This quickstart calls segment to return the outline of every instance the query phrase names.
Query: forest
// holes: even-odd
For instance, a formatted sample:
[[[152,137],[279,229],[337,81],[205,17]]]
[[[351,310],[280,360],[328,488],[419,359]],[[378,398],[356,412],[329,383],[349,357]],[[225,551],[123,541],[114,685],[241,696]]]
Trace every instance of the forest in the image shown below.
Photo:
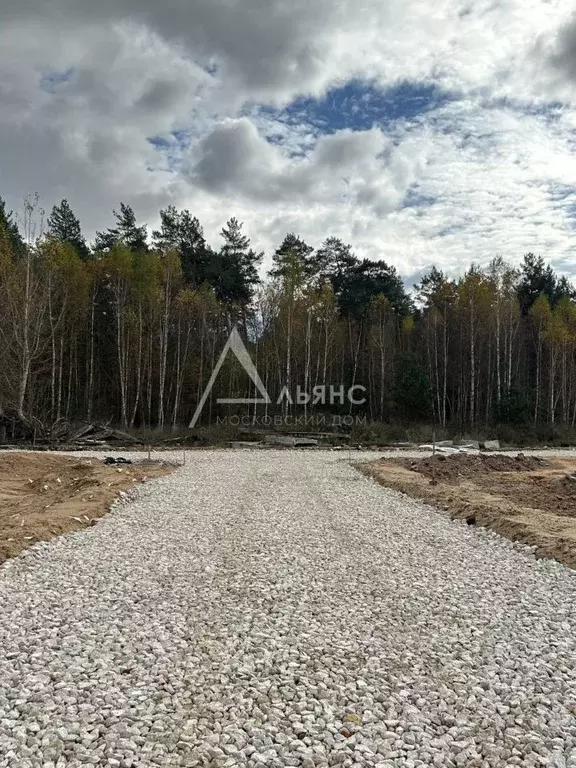
[[[34,197],[25,200],[22,215],[11,214],[0,197],[0,424],[48,430],[60,422],[101,421],[128,429],[183,430],[189,423],[232,328],[236,325],[274,403],[266,406],[266,415],[327,413],[362,415],[368,423],[433,424],[442,429],[465,431],[499,425],[570,428],[576,424],[576,296],[571,282],[557,275],[541,256],[529,252],[518,267],[496,254],[488,266],[479,267],[463,253],[463,274],[453,278],[433,266],[416,286],[404,286],[401,276],[384,259],[357,258],[351,245],[328,235],[317,250],[290,232],[271,255],[271,270],[262,274],[263,253],[256,252],[240,221],[232,217],[222,228],[218,250],[207,244],[200,221],[188,211],[169,207],[159,212],[159,228],[151,233],[124,202],[111,216],[111,225],[87,244],[79,221],[66,199],[45,215]],[[254,398],[254,385],[231,354],[216,380],[199,424],[229,413],[251,420],[265,407],[218,405],[217,398]],[[362,405],[276,402],[283,390],[308,392],[321,384],[366,388],[366,402]]]

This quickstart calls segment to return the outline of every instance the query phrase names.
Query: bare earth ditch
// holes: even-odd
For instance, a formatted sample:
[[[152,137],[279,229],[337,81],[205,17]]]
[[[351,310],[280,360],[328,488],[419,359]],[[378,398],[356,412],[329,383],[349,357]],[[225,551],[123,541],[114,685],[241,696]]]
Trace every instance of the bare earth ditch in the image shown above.
[[[100,459],[83,459],[43,453],[14,452],[0,455],[0,564],[37,542],[48,540],[68,532],[81,530],[91,525],[108,511],[112,502],[123,492],[127,492],[137,484],[172,471],[173,467],[158,461],[138,461],[130,464],[107,465]]]
[[[438,454],[420,459],[388,458],[358,465],[360,470],[386,487],[397,490],[446,510],[453,519],[463,519],[472,525],[485,526],[511,539],[534,547],[536,556],[554,558],[576,569],[576,459],[559,457],[547,459],[520,454],[516,456],[492,454]]]

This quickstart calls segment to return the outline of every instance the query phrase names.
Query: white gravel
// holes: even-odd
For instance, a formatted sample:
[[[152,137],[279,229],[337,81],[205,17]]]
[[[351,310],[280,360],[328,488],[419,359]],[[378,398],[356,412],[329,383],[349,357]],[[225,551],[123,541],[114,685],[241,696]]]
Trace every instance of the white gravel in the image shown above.
[[[576,573],[552,561],[537,561],[528,550],[490,533],[451,522],[441,514],[373,483],[348,466],[345,455],[335,453],[206,451],[188,454],[188,466],[141,489],[135,502],[118,507],[94,528],[37,546],[0,568],[0,766],[59,768],[63,766],[370,766],[381,768],[428,766],[539,766],[576,768]]]

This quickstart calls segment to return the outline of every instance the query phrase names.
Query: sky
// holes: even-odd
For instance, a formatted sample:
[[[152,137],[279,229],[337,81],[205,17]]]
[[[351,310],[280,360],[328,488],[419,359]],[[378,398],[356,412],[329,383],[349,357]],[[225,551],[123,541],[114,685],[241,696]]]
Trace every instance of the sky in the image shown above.
[[[232,215],[241,220],[255,247],[266,252],[266,263],[287,232],[295,232],[316,248],[328,235],[343,238],[359,255],[392,263],[409,282],[435,265],[454,277],[474,262],[483,265],[498,254],[517,264],[528,250],[539,253],[561,273],[576,276],[576,17],[573,2],[554,0],[168,0],[3,0],[0,22],[0,195],[18,212],[24,196],[37,192],[46,211],[65,196],[79,217],[87,237],[113,224],[112,211],[123,200],[153,229],[162,207],[189,208],[202,222],[208,242],[217,247],[220,229]]]

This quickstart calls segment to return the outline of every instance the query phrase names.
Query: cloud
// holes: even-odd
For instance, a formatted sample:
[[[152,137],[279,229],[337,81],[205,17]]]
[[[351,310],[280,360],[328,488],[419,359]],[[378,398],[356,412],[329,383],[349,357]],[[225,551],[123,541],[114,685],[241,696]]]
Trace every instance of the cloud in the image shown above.
[[[151,30],[164,40],[186,49],[193,58],[207,62],[217,60],[224,81],[241,85],[254,95],[271,97],[296,83],[309,83],[318,78],[323,68],[323,58],[330,40],[330,31],[326,23],[330,16],[330,3],[326,0],[311,4],[304,0],[296,0],[288,6],[279,0],[247,0],[243,3],[206,0],[166,0],[162,4],[132,0],[103,0],[97,4],[73,0],[57,0],[44,4],[30,0],[14,1],[11,8],[6,10],[14,22],[24,23],[43,17],[48,29],[53,24],[58,30],[61,18],[71,27],[82,28],[104,24],[130,24]]]
[[[145,0],[49,0],[5,0],[0,38],[0,194],[16,209],[22,196],[38,190],[46,207],[68,196],[89,234],[110,224],[111,210],[126,200],[153,228],[160,208],[170,203],[191,208],[203,221],[208,237],[215,245],[224,220],[233,214],[244,220],[257,246],[270,252],[290,229],[299,232],[315,246],[331,233],[353,243],[359,254],[392,261],[402,272],[413,273],[433,261],[455,273],[472,260],[486,261],[499,252],[518,260],[526,250],[538,250],[568,270],[573,249],[576,108],[575,67],[576,20],[568,0],[438,0],[433,5],[423,0],[296,0],[288,5],[282,0],[166,0],[162,5]]]
[[[556,44],[556,48],[550,59],[550,63],[559,71],[565,75],[576,91],[576,13],[572,18],[560,31],[557,37]]]
[[[246,222],[249,232],[269,254],[287,231],[297,231],[315,247],[330,233],[352,243],[360,255],[385,259],[396,265],[402,274],[420,274],[423,265],[434,264],[457,276],[473,262],[486,264],[499,253],[517,263],[529,249],[541,253],[568,274],[575,272],[572,262],[576,200],[576,157],[566,124],[569,113],[564,112],[552,117],[546,112],[529,114],[511,107],[452,103],[435,112],[433,120],[405,121],[390,137],[375,129],[363,132],[343,132],[321,137],[303,157],[284,155],[281,146],[271,145],[244,119],[241,130],[250,136],[250,151],[240,155],[241,165],[225,164],[217,199]],[[197,187],[189,199],[207,222],[207,231],[217,232],[219,212]],[[229,125],[230,136],[240,126]],[[228,185],[229,172],[234,181]]]
[[[298,94],[320,95],[336,82],[345,82],[355,76],[390,83],[412,80],[434,81],[452,88],[468,89],[494,86],[532,47],[535,40],[565,23],[570,11],[566,0],[493,2],[489,0],[438,0],[433,5],[423,0],[362,0],[293,0],[289,5],[282,0],[245,0],[239,3],[222,0],[167,0],[160,4],[147,0],[52,0],[43,4],[37,0],[8,0],[4,13],[16,26],[40,22],[46,34],[59,37],[103,25],[129,25],[148,29],[169,44],[186,51],[192,59],[216,66],[227,99],[262,100],[272,103],[286,103]]]
[[[0,115],[0,140],[2,147],[0,162],[1,193],[18,210],[22,196],[38,191],[45,206],[49,207],[65,196],[75,205],[90,235],[109,222],[112,207],[117,207],[120,199],[140,200],[141,216],[156,217],[155,203],[170,201],[175,182],[159,168],[158,156],[148,139],[150,134],[167,132],[180,124],[188,124],[194,100],[212,80],[202,69],[150,32],[139,28],[93,26],[78,37],[64,35],[52,58],[37,44],[38,38],[36,26],[27,22],[20,27],[0,32],[0,93],[5,97]]]
[[[260,137],[254,125],[246,117],[238,120],[229,120],[215,127],[214,131],[200,141],[196,151],[200,158],[190,171],[191,179],[209,192],[218,193],[242,192],[257,197],[266,194],[267,185],[280,171],[280,158],[276,156],[274,149],[264,138]]]
[[[345,204],[350,207],[358,205],[384,215],[395,209],[405,193],[412,175],[409,169],[410,159],[392,146],[386,136],[378,129],[357,132],[346,130],[319,138],[313,148],[303,156],[292,157],[284,153],[282,148],[267,141],[248,117],[235,120],[229,120],[219,125],[193,149],[197,159],[190,169],[189,176],[192,183],[213,194],[223,194],[235,200],[245,198],[264,203],[301,204],[304,199],[308,205]]]

